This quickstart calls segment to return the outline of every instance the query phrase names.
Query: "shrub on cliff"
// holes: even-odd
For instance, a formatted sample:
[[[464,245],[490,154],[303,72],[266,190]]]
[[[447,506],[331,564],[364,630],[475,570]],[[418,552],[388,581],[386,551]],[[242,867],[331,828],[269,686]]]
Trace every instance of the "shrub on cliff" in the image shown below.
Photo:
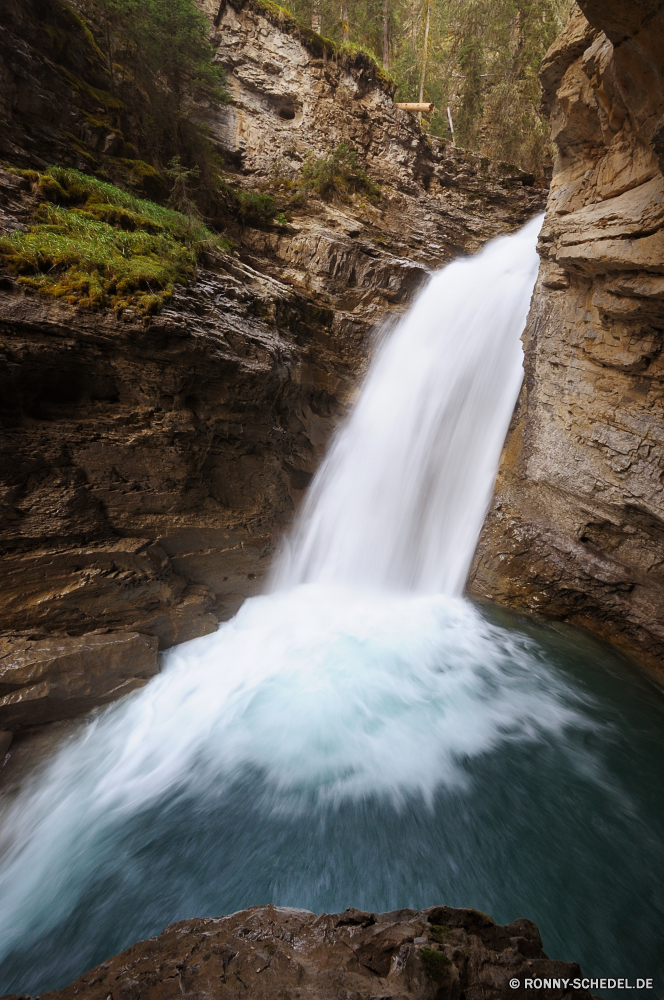
[[[243,225],[265,226],[271,223],[277,212],[277,206],[271,195],[261,191],[247,191],[236,187],[220,179],[217,191],[217,200],[220,204],[221,210],[239,221]]]
[[[380,198],[380,188],[368,175],[360,163],[357,151],[352,146],[342,142],[326,157],[317,159],[310,155],[305,162],[302,171],[302,186],[309,190],[313,190],[323,197],[333,192],[339,193],[342,197],[354,192],[364,192],[373,200]]]
[[[34,190],[44,198],[29,229],[0,238],[0,258],[8,269],[19,276],[19,281],[46,294],[87,309],[111,307],[118,313],[129,307],[144,315],[156,312],[171,295],[175,284],[185,284],[195,278],[197,260],[204,249],[228,249],[227,242],[213,234],[196,219],[136,197],[113,186],[77,171],[54,167],[44,173],[22,171],[32,182]]]

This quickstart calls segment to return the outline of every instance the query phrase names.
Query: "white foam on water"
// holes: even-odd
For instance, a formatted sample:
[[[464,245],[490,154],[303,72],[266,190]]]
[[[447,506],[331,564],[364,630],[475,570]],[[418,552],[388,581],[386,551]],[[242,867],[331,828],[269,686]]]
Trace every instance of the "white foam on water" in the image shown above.
[[[164,671],[141,691],[104,711],[55,758],[3,820],[3,857],[0,872],[0,946],[3,954],[27,934],[42,933],[69,914],[88,878],[113,855],[114,835],[124,820],[157,805],[180,788],[201,801],[220,795],[249,767],[260,773],[264,809],[306,810],[347,799],[389,796],[396,805],[415,793],[430,801],[439,785],[456,786],[467,781],[463,762],[506,741],[549,738],[571,725],[586,725],[572,700],[524,639],[486,623],[468,601],[443,596],[389,595],[326,584],[308,584],[247,601],[236,617],[214,634],[176,647],[165,656]]]
[[[3,819],[0,876],[0,958],[25,938],[46,932],[73,912],[86,880],[114,854],[116,833],[124,820],[160,803],[181,787],[202,798],[219,794],[246,769],[255,769],[271,792],[263,807],[296,809],[379,795],[389,795],[397,805],[411,794],[431,800],[437,787],[465,782],[464,761],[510,740],[540,739],[581,721],[572,700],[524,639],[489,624],[460,595],[493,486],[500,451],[522,379],[520,339],[537,270],[536,238],[542,221],[537,218],[516,235],[497,240],[476,257],[454,263],[434,277],[379,350],[357,405],[316,480],[288,551],[281,558],[270,594],[247,601],[235,618],[210,635],[176,647],[164,657],[164,671],[139,692],[100,713],[32,781]]]

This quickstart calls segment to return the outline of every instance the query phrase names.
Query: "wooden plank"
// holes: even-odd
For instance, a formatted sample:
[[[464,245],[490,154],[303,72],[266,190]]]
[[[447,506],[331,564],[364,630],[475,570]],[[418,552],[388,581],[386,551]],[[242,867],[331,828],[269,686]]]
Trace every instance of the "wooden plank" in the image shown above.
[[[395,103],[394,106],[403,110],[414,112],[419,112],[430,113],[434,107],[434,102],[429,103]]]

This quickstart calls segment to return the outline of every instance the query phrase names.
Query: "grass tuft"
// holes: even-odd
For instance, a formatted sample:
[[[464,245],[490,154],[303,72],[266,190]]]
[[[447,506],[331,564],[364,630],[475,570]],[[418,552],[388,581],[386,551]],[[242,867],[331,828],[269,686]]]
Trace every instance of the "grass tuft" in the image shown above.
[[[156,313],[171,295],[176,284],[186,284],[195,279],[197,260],[204,249],[228,250],[228,242],[212,233],[198,220],[132,195],[110,184],[71,169],[52,167],[45,172],[17,171],[32,181],[34,190],[45,199],[38,208],[28,232],[15,232],[0,239],[0,258],[8,269],[19,276],[19,282],[84,309],[113,308],[118,315],[126,308],[132,308],[142,315]]]

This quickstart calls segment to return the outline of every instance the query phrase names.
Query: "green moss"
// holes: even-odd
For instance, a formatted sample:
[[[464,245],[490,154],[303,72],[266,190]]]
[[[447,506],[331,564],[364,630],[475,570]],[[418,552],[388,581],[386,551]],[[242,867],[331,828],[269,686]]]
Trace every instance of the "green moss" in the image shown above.
[[[332,43],[336,45],[338,53],[346,54],[361,63],[368,63],[374,71],[377,78],[386,85],[391,92],[395,90],[397,85],[395,77],[378,63],[374,54],[365,44],[350,42]]]
[[[9,165],[3,164],[4,169],[9,173],[26,179],[32,182],[37,181],[40,175],[38,171],[31,169],[23,169],[14,167]]]
[[[65,132],[65,135],[70,139],[72,147],[82,159],[86,161],[92,173],[98,174],[102,169],[98,160],[69,132]]]
[[[93,129],[99,130],[104,129],[113,132],[123,138],[121,131],[114,122],[109,115],[94,114],[84,111],[82,111],[83,116]]]
[[[227,242],[215,236],[199,222],[123,191],[112,185],[74,170],[53,167],[31,179],[35,188],[46,200],[39,206],[28,232],[19,232],[0,238],[0,260],[26,285],[85,309],[114,308],[118,313],[128,306],[145,315],[156,312],[172,294],[174,286],[195,280],[197,258],[205,248],[229,249]]]
[[[90,64],[104,67],[107,59],[100,49],[88,24],[70,5],[62,0],[50,0],[50,16],[54,19],[40,23],[43,29],[56,45],[59,57],[63,56],[72,45],[76,46]]]
[[[131,186],[139,189],[151,199],[161,201],[167,197],[168,189],[166,182],[162,176],[154,167],[142,160],[119,158],[118,162],[127,170],[127,180]]]
[[[419,956],[426,973],[429,978],[434,982],[440,985],[448,979],[451,971],[452,963],[443,953],[427,947],[419,949]]]
[[[104,107],[108,110],[123,111],[125,108],[124,102],[117,97],[105,91],[93,86],[80,77],[71,73],[66,67],[60,66],[58,68],[60,73],[77,93]]]
[[[71,29],[83,38],[94,54],[101,65],[105,66],[105,56],[101,51],[87,22],[67,3],[62,0],[55,0],[55,5],[70,30],[68,34],[71,35]]]
[[[446,939],[454,936],[452,930],[446,925],[431,925],[430,930],[430,934],[434,941],[441,943]]]
[[[67,204],[70,200],[69,194],[54,177],[47,173],[38,175],[37,180],[37,187],[42,196],[48,200],[60,204]]]

